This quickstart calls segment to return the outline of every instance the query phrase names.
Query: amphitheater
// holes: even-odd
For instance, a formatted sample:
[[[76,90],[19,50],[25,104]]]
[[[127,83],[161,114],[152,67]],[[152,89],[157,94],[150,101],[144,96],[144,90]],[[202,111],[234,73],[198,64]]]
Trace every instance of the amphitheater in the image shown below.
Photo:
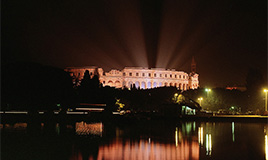
[[[198,74],[194,72],[188,73],[181,71],[177,71],[174,69],[154,68],[132,67],[126,67],[121,70],[113,69],[108,72],[104,72],[104,70],[95,66],[88,67],[69,67],[64,70],[68,72],[73,77],[74,83],[76,82],[80,83],[83,77],[86,70],[88,70],[92,76],[97,74],[99,75],[99,79],[103,86],[108,86],[118,88],[125,88],[123,87],[130,88],[134,87],[142,89],[148,89],[152,88],[168,86],[172,86],[176,87],[181,90],[195,89],[199,87]]]

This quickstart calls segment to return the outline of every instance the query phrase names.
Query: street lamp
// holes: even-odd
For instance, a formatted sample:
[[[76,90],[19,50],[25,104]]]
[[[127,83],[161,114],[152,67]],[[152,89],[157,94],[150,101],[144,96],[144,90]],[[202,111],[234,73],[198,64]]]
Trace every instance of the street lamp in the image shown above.
[[[200,107],[203,99],[202,97],[201,97],[197,99],[200,101]]]
[[[211,89],[207,88],[205,90],[207,93],[207,98],[209,94],[210,91],[211,93]]]
[[[176,93],[174,94],[175,102],[177,102],[178,97],[178,93]]]
[[[267,111],[267,96],[268,90],[266,89],[264,89],[265,95],[265,111]]]

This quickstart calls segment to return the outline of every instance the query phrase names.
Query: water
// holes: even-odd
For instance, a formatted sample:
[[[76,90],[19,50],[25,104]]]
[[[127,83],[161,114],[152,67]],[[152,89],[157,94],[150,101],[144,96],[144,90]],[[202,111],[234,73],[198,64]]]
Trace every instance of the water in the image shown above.
[[[171,160],[179,159],[183,160],[192,159],[192,160],[199,159],[268,159],[268,127],[267,123],[252,123],[230,122],[211,122],[189,121],[180,121],[176,122],[166,121],[141,121],[143,122],[121,123],[113,124],[115,123],[91,122],[75,122],[71,124],[62,125],[57,123],[53,124],[36,124],[18,123],[1,125],[1,157],[3,160],[7,159],[14,160],[18,159],[37,160],[63,159],[72,160],[87,160],[91,159],[106,160],[119,160],[123,159],[128,160]]]

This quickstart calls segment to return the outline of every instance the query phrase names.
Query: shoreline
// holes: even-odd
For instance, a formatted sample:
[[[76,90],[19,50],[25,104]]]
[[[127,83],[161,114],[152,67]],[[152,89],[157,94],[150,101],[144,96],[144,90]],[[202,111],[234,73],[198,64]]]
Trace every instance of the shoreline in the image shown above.
[[[255,122],[268,123],[268,116],[254,115],[206,115],[184,116],[167,116],[149,115],[145,116],[137,115],[115,115],[98,112],[97,113],[83,114],[64,114],[66,115],[54,114],[50,115],[44,114],[38,114],[34,116],[30,116],[27,114],[17,114],[5,113],[1,113],[1,124],[7,123],[26,122],[33,122],[31,121],[40,122],[66,122],[64,123],[82,121],[89,122],[104,121],[114,123],[132,123],[144,121],[175,121],[173,122],[182,121],[203,121],[214,122],[212,121],[219,122],[233,122],[231,121],[240,122]]]

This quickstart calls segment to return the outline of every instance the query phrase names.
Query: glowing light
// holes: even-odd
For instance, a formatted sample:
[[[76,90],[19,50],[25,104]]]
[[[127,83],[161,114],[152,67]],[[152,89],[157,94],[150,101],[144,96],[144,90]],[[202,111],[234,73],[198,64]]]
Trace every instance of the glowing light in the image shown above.
[[[199,100],[197,101],[200,101],[200,107],[203,99],[202,97],[201,97],[197,99]]]
[[[76,110],[80,110],[93,111],[103,111],[105,109],[103,108],[76,108]]]
[[[192,130],[192,123],[188,122],[184,123],[186,124],[186,132],[188,136],[191,132]]]
[[[233,121],[232,124],[232,139],[234,143],[235,139],[235,132],[234,134],[235,130],[235,125]]]
[[[203,145],[203,127],[198,127],[198,139],[199,145],[200,143],[202,147]]]
[[[211,134],[206,134],[206,155],[211,155],[212,151],[212,143]]]
[[[265,111],[267,111],[267,96],[268,90],[266,89],[264,89],[265,95]]]
[[[268,139],[266,134],[264,140],[265,138],[265,159],[268,160]]]
[[[28,112],[26,111],[5,111],[5,113],[12,114],[28,114]]]
[[[206,92],[210,92],[212,90],[207,88],[205,90]]]
[[[175,144],[177,148],[178,145],[178,128],[176,126],[175,137]]]
[[[88,112],[70,112],[68,111],[65,113],[70,114],[88,114]]]

